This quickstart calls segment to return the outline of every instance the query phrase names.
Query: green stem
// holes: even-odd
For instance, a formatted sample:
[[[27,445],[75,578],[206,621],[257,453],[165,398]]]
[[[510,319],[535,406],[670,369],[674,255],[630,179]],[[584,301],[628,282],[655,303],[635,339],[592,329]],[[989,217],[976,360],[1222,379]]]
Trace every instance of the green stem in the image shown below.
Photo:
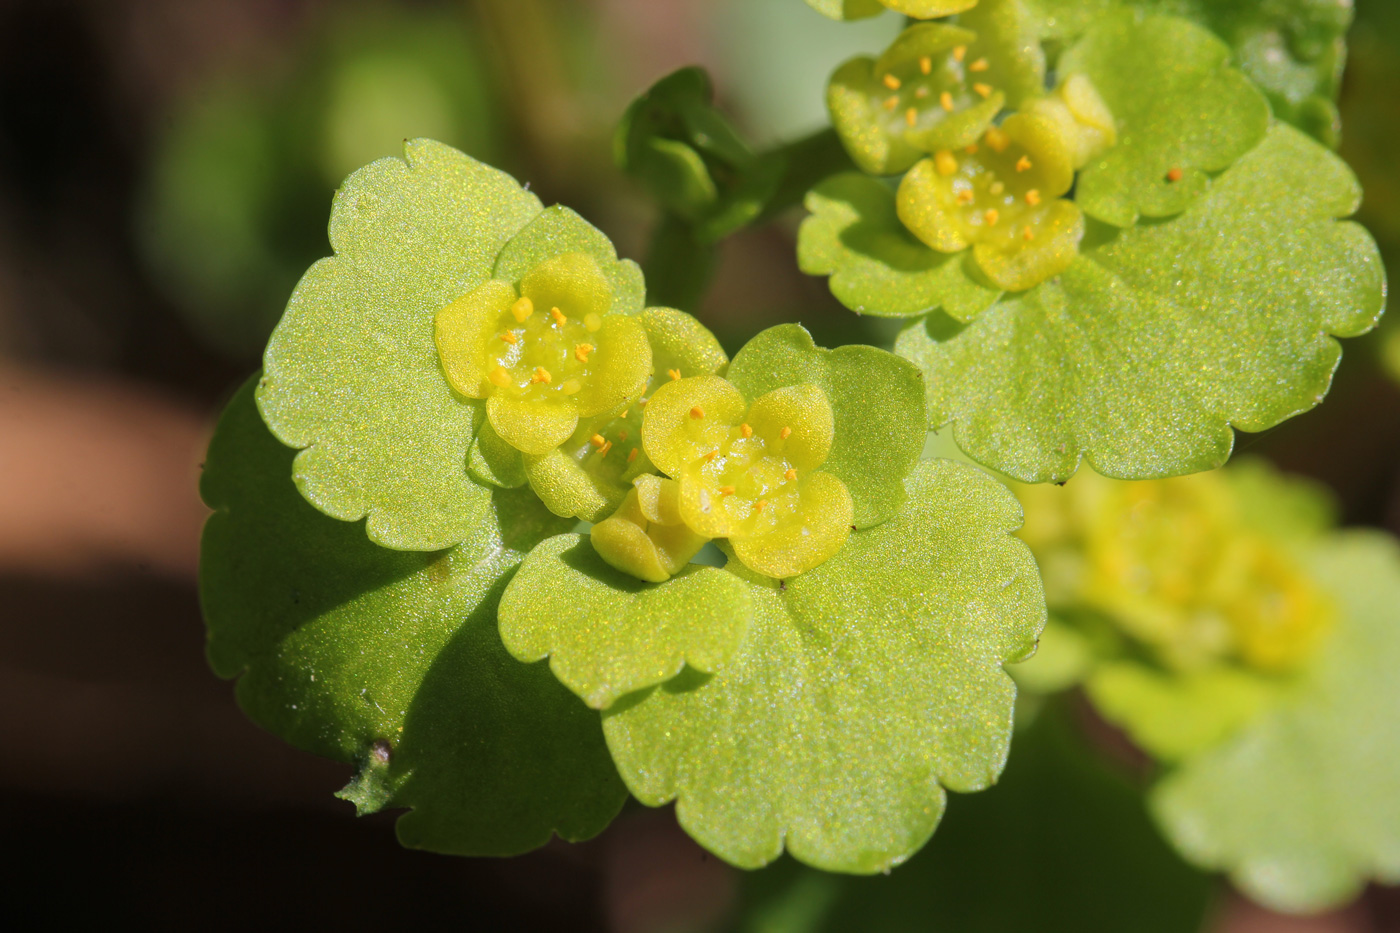
[[[647,285],[647,304],[667,306],[694,313],[708,288],[717,264],[717,247],[712,243],[702,243],[697,240],[691,224],[667,212],[661,218],[654,231],[643,269]]]
[[[755,223],[764,223],[800,203],[810,189],[828,176],[856,169],[835,131],[829,127],[811,135],[785,145],[766,153],[764,157],[780,157],[785,159],[785,167],[783,176]]]

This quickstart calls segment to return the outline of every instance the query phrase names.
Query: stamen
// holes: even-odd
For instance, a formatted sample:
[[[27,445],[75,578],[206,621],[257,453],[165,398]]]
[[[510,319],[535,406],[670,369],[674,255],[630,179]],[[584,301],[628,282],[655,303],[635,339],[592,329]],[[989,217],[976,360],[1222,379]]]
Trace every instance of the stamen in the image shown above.
[[[602,435],[595,433],[590,438],[590,442],[597,447],[601,447],[606,443],[606,439]]]
[[[690,411],[690,418],[698,420],[704,418],[704,410],[699,406],[694,406]]]
[[[511,384],[511,379],[508,371],[503,366],[499,366],[490,372],[488,377],[491,382],[499,387],[504,387]]]
[[[1037,189],[1029,189],[1025,195],[1025,199],[1028,205],[1033,206],[1039,206],[1042,202],[1041,195]]]
[[[620,430],[618,433],[618,439],[620,442],[624,442],[628,440],[629,434],[628,430]]]
[[[885,86],[891,90],[898,90],[901,86],[901,81],[895,76],[893,74],[887,73],[882,80]]]
[[[518,342],[517,336],[511,331],[506,331],[499,335],[501,340],[508,344],[513,345]]]
[[[1003,153],[1010,144],[1010,139],[1008,135],[998,127],[993,127],[988,129],[985,135],[985,139],[987,143],[996,153]]]
[[[978,153],[980,148],[976,143],[969,144],[965,149],[966,154],[974,155]]]
[[[629,416],[630,408],[622,412],[619,416],[620,419],[625,419]]]
[[[552,307],[550,313],[555,322],[561,327],[567,323],[567,318],[558,307]]]
[[[792,429],[786,425],[780,430],[779,435],[780,439],[787,439],[792,433]]]
[[[602,324],[601,317],[595,313],[591,312],[584,316],[584,325],[588,332],[595,333],[601,328]]]
[[[735,487],[731,485],[718,486],[718,490],[721,496],[729,496],[735,494]]]
[[[536,367],[535,371],[531,378],[531,383],[543,383],[548,384],[552,382],[552,376],[547,370],[542,367]]]
[[[1031,226],[1028,225],[1023,228],[1023,237],[1028,243],[1034,239],[1034,232]]]
[[[633,447],[629,452],[627,458],[627,463],[632,463],[636,458],[638,454],[638,448]]]
[[[594,346],[587,343],[577,344],[574,350],[575,357],[579,362],[587,363],[589,355],[595,350]]]
[[[703,455],[705,460],[712,462],[718,457],[720,453],[718,449],[715,449]]]
[[[986,211],[984,215],[984,220],[988,226],[995,226],[998,222],[1000,218],[999,211],[993,208]]]
[[[790,468],[785,472],[784,476],[786,480],[791,481],[795,480],[797,477],[797,473],[795,469]]]
[[[967,51],[967,46],[957,46],[952,50],[954,59],[960,63],[964,61]]]
[[[522,323],[533,313],[534,308],[531,299],[527,297],[522,297],[512,304],[510,310],[517,322]]]
[[[607,441],[599,448],[598,453],[601,456],[606,456],[613,446],[612,441]]]
[[[950,176],[954,174],[958,171],[959,165],[957,160],[951,152],[942,149],[935,154],[935,167],[939,174],[945,176]]]
[[[672,381],[677,381],[681,379],[681,373],[679,369],[673,368],[668,370],[668,374]]]
[[[945,111],[950,112],[954,111],[954,101],[950,92],[945,91],[940,94],[940,104]]]
[[[1033,163],[1028,156],[1022,155],[1016,164],[1015,168],[1018,173],[1022,173],[1029,170],[1033,167]]]
[[[760,499],[753,504],[753,511],[755,514],[760,513],[765,509],[768,504],[766,500]]]
[[[1179,167],[1172,167],[1167,174],[1167,179],[1169,183],[1175,183],[1181,181],[1184,177],[1184,171]]]
[[[956,197],[958,202],[963,205],[967,205],[971,204],[975,201],[976,197],[975,193],[970,189],[963,189],[958,192]]]
[[[905,122],[909,127],[913,127],[917,124],[918,112],[916,108],[910,107],[905,111]]]
[[[744,438],[750,438],[753,434],[753,430],[751,426],[745,422],[740,425],[740,432]]]
[[[899,99],[898,95],[892,95],[883,102],[884,109],[893,112],[899,104]]]
[[[990,68],[990,64],[987,58],[983,57],[971,63],[968,67],[971,72],[985,72]]]
[[[988,98],[992,94],[994,89],[990,85],[983,83],[974,83],[973,87],[974,91],[984,98]]]
[[[919,60],[919,67],[922,74],[927,75],[931,74],[932,66],[932,58],[929,56],[922,56]]]

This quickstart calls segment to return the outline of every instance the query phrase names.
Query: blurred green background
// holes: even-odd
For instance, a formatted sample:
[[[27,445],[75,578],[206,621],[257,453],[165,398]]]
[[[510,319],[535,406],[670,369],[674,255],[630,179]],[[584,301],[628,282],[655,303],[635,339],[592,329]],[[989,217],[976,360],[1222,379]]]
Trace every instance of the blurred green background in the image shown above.
[[[300,0],[0,0],[0,736],[13,754],[0,782],[0,825],[23,864],[13,877],[21,915],[49,921],[129,918],[155,928],[473,922],[489,929],[723,930],[1400,930],[1400,896],[1376,889],[1352,909],[1308,921],[1271,917],[1182,865],[1149,827],[1137,792],[1149,777],[1144,761],[1072,699],[1043,710],[1018,743],[1003,786],[951,805],[947,823],[927,850],[890,878],[853,882],[798,873],[788,863],[745,881],[678,835],[669,812],[631,809],[600,839],[507,862],[446,859],[398,849],[387,816],[356,822],[331,794],[346,778],[341,768],[288,749],[247,722],[205,666],[194,578],[201,508],[193,488],[213,415],[251,369],[300,272],[325,252],[330,199],[341,178],[361,163],[399,153],[404,137],[431,135],[510,171],[549,202],[566,203],[600,226],[628,257],[643,259],[657,210],[612,164],[612,131],[628,102],[666,72],[698,62],[711,70],[720,103],[759,147],[788,141],[823,127],[825,75],[848,55],[881,49],[901,26],[893,14],[855,24],[831,23],[797,0],[494,0],[380,3]],[[1262,435],[1241,435],[1238,447],[1329,483],[1350,523],[1400,528],[1400,323],[1351,343],[1330,400],[1319,409]],[[825,344],[891,341],[893,325],[851,315],[794,266],[795,212],[723,242],[713,287],[695,310],[732,351],[764,326],[799,319]],[[1343,93],[1343,152],[1367,188],[1363,216],[1389,257],[1400,257],[1400,2],[1360,0]]]

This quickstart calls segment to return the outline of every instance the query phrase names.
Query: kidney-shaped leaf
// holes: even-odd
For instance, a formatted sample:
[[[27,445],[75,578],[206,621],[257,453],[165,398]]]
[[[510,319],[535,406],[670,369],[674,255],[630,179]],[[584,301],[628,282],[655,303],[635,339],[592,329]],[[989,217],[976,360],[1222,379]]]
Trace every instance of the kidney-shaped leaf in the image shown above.
[[[603,829],[626,797],[611,763],[595,716],[555,681],[543,665],[526,666],[506,653],[496,632],[496,602],[526,550],[567,524],[545,512],[527,491],[495,491],[473,535],[451,550],[431,553],[394,551],[371,544],[360,525],[328,519],[305,502],[289,479],[294,452],[278,443],[257,417],[250,385],[240,392],[224,415],[210,450],[201,492],[216,511],[205,528],[201,558],[201,598],[209,630],[209,662],[222,677],[238,677],[238,701],[255,721],[301,748],[358,765],[360,774],[342,794],[367,813],[385,806],[413,808],[397,824],[405,845],[461,854],[508,855],[536,848],[556,833],[568,839],[587,838]]]
[[[920,463],[908,479],[909,501],[896,519],[853,535],[837,557],[783,584],[749,574],[733,562],[728,568],[752,587],[756,613],[745,649],[716,675],[687,674],[618,702],[604,714],[605,731],[615,761],[633,793],[650,806],[676,800],[678,821],[704,846],[735,865],[757,868],[784,851],[815,867],[858,873],[876,872],[905,860],[930,837],[944,809],[945,789],[973,792],[993,784],[1005,763],[1015,689],[1002,664],[1029,655],[1046,613],[1039,578],[1026,546],[1008,534],[1020,524],[1020,509],[1006,489],[972,467],[943,460]]]
[[[336,195],[329,232],[335,255],[314,264],[299,283],[266,351],[257,404],[275,435],[292,447],[305,448],[292,467],[297,484],[309,501],[328,515],[345,520],[367,519],[366,530],[373,541],[396,548],[432,551],[469,538],[488,516],[492,492],[469,477],[465,465],[481,406],[455,396],[443,374],[432,335],[435,313],[488,279],[506,242],[542,210],[539,201],[507,175],[431,139],[407,142],[404,159],[382,159],[352,174]]]
[[[1155,478],[1213,468],[1227,460],[1234,439],[1230,427],[1260,431],[1320,403],[1341,355],[1335,336],[1355,336],[1373,327],[1384,305],[1385,275],[1373,239],[1357,224],[1335,220],[1352,214],[1361,195],[1354,177],[1334,155],[1289,126],[1276,126],[1263,143],[1215,181],[1206,195],[1173,221],[1103,235],[1060,277],[992,308],[964,327],[935,314],[901,333],[895,350],[924,368],[933,427],[953,422],[958,445],[977,461],[1027,482],[1061,481],[1072,475],[1083,455],[1100,474],[1123,479]]]

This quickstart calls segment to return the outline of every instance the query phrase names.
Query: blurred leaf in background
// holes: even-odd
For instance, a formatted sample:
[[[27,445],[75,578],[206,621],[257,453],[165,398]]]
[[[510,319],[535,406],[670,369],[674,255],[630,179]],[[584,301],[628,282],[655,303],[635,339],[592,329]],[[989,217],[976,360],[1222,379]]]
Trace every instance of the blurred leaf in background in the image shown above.
[[[140,224],[143,253],[155,277],[203,340],[232,359],[253,361],[283,309],[293,286],[310,262],[329,252],[324,225],[330,195],[350,171],[377,158],[400,154],[404,138],[432,136],[485,161],[500,162],[502,129],[477,30],[460,7],[361,5],[325,18],[291,42],[284,68],[263,76],[232,68],[193,90],[159,145],[148,179]]]

